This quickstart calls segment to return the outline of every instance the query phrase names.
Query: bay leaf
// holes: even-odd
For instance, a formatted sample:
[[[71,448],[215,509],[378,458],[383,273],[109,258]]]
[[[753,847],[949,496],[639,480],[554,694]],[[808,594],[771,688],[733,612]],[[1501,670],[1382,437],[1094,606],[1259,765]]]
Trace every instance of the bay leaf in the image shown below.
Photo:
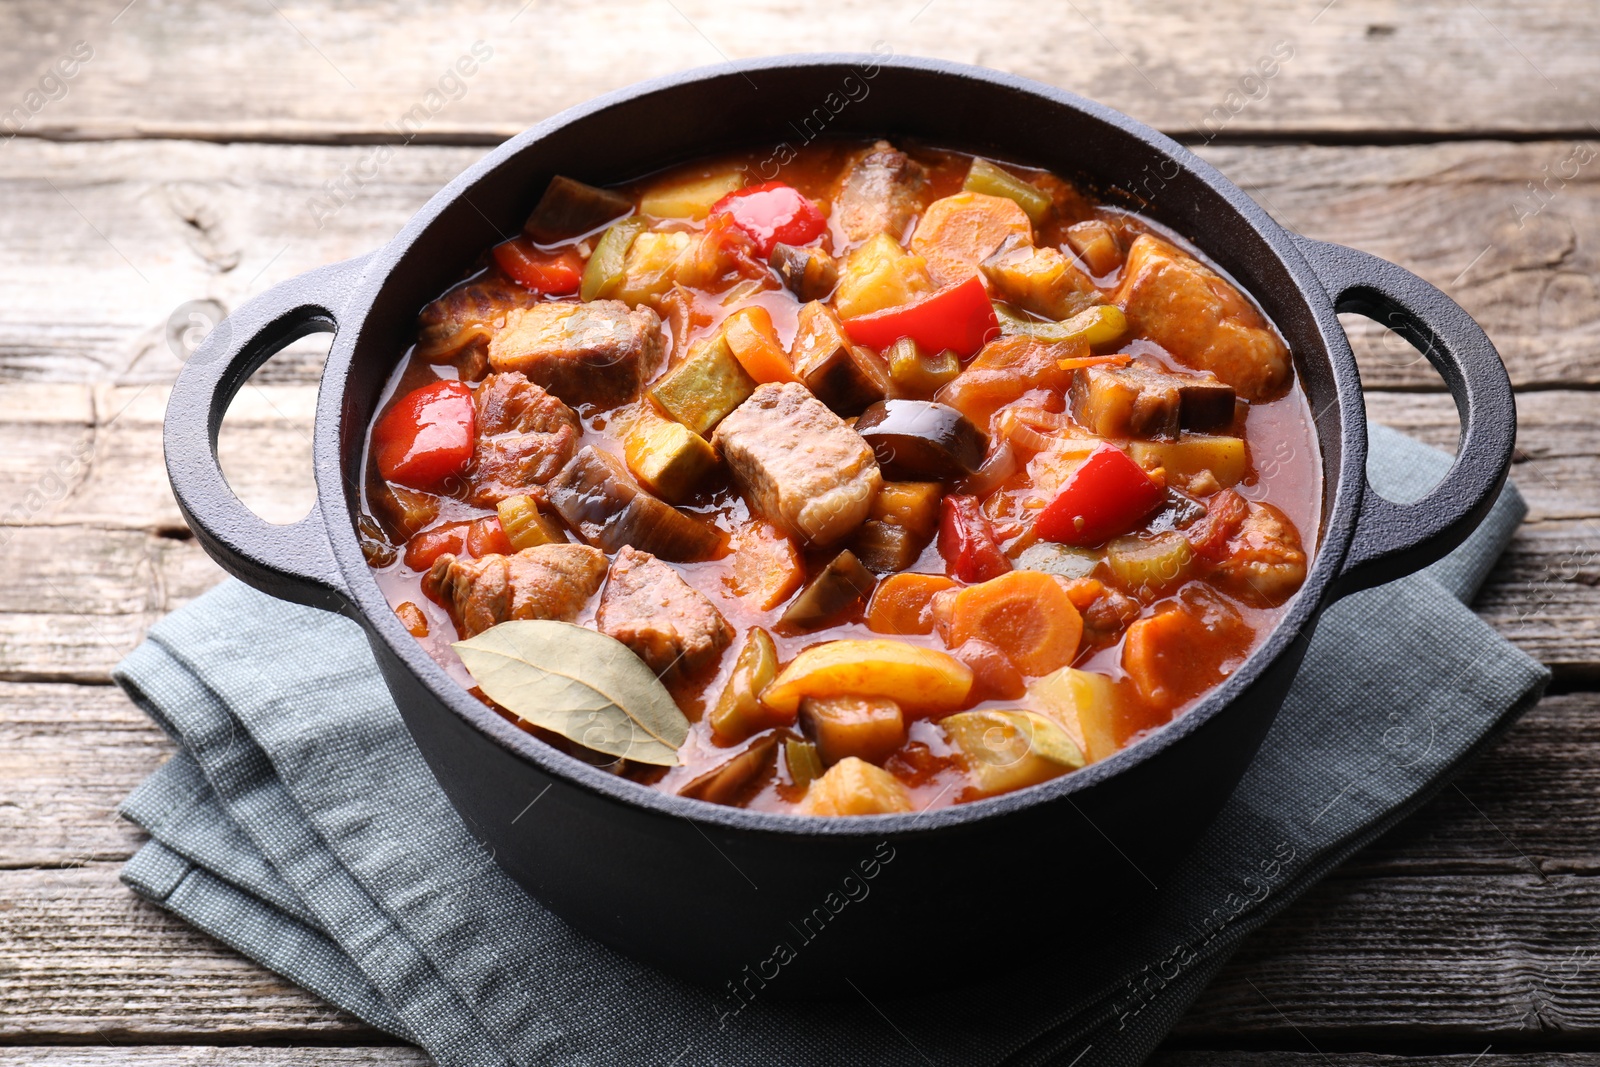
[[[501,623],[471,638],[452,644],[483,693],[526,722],[556,732],[587,748],[639,762],[665,766],[678,765],[677,750],[687,738],[690,724],[661,682],[634,652],[616,639],[576,624],[546,620],[517,620]]]

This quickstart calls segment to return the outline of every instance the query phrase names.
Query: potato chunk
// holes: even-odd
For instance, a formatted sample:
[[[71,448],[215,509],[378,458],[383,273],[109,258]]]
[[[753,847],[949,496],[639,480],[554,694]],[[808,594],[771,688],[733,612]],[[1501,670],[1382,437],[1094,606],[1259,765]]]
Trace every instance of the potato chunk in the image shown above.
[[[913,809],[909,792],[901,782],[886,770],[851,756],[837,763],[820,778],[812,782],[801,805],[802,813],[823,816],[837,816],[910,813]]]

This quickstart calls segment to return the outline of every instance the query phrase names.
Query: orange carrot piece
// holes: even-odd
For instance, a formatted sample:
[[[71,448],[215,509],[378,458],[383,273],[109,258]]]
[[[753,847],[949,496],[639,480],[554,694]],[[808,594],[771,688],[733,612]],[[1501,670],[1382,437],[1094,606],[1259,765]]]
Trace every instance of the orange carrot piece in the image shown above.
[[[785,383],[798,381],[792,370],[789,358],[780,343],[769,313],[766,308],[755,305],[738,310],[725,321],[722,328],[724,336],[735,357],[750,376],[759,383],[777,382]]]
[[[1063,585],[1052,576],[1036,571],[1014,570],[989,581],[963,589],[954,599],[947,635],[950,646],[957,646],[974,637],[998,647],[1024,675],[1039,677],[1070,664],[1076,655],[1083,629],[1082,617]]]
[[[869,629],[884,634],[928,634],[933,631],[934,621],[929,610],[931,599],[940,591],[954,588],[957,583],[943,575],[896,573],[880,582],[869,601],[866,620]]]
[[[770,610],[783,602],[800,586],[805,576],[804,562],[793,541],[766,522],[753,522],[737,530],[732,539],[731,568],[722,579],[731,592],[760,610]]]
[[[1106,364],[1126,364],[1132,360],[1131,354],[1123,353],[1116,353],[1107,355],[1062,359],[1057,361],[1060,369],[1069,371]]]

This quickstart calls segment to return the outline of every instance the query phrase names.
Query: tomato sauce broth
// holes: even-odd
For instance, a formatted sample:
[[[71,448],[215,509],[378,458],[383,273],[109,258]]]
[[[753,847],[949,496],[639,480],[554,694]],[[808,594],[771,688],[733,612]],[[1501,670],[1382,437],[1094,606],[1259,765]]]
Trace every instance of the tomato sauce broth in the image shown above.
[[[506,713],[507,718],[561,749],[670,793],[760,740],[759,735],[731,746],[718,743],[706,714],[728,681],[742,637],[757,626],[771,633],[780,664],[787,664],[804,649],[832,639],[883,637],[866,626],[865,604],[859,604],[819,631],[789,632],[778,624],[787,604],[763,611],[730,589],[733,555],[674,565],[675,569],[720,612],[737,636],[713,669],[669,683],[669,690],[692,725],[675,768],[647,767],[601,757]],[[1248,465],[1235,490],[1248,502],[1274,505],[1300,533],[1308,559],[1315,556],[1322,510],[1320,458],[1309,405],[1296,380],[1278,396],[1247,405],[1235,429],[1248,443]],[[976,798],[961,757],[932,718],[912,718],[904,745],[883,764],[906,788],[916,811]],[[1038,246],[1063,246],[1068,227],[1083,220],[1105,219],[1126,242],[1138,234],[1156,234],[1225,275],[1182,238],[1141,215],[1098,203],[1043,171],[1008,164],[1011,173],[1054,192],[1053,216],[1035,231]],[[716,336],[725,319],[737,309],[757,305],[767,310],[783,349],[794,345],[801,302],[785,288],[767,286],[728,300],[728,291],[696,290],[688,337],[675,337],[664,313],[665,350],[678,359],[691,343]],[[375,558],[374,575],[391,605],[414,604],[426,620],[427,634],[417,639],[453,679],[476,693],[475,684],[450,645],[459,635],[448,611],[423,592],[421,571],[407,566],[400,544],[391,558]],[[821,141],[804,148],[774,176],[814,200],[825,203],[844,169],[864,148],[860,143]],[[731,535],[759,516],[723,469],[708,477],[681,509]],[[1287,607],[1229,600],[1243,624],[1218,656],[1224,674],[1236,669],[1280,619]],[[961,191],[972,156],[921,146],[903,146],[924,167],[923,206]],[[742,167],[754,176],[766,153],[752,150],[703,160],[615,187],[633,201],[660,183],[722,173]],[[1167,704],[1129,698],[1121,701],[1116,729],[1120,745],[1131,744],[1203,698],[1203,692]],[[399,360],[378,410],[383,414],[397,397],[430,383],[461,376],[453,364],[426,362],[411,351]],[[759,778],[743,791],[738,803],[757,810],[793,811],[806,792],[782,774],[780,769]],[[1127,692],[1123,636],[1097,642],[1087,638],[1072,666],[1108,676]],[[629,412],[581,410],[580,443],[622,458],[622,444],[612,429]],[[492,517],[496,512],[456,496],[443,498],[435,525]],[[1133,340],[1128,346],[1149,364],[1181,373],[1189,370],[1154,342]],[[935,537],[907,571],[944,576],[948,568]],[[1194,577],[1159,600],[1140,604],[1144,614],[1196,587],[1216,593],[1205,577]],[[814,579],[835,553],[833,549],[805,552],[806,583]],[[854,243],[832,218],[823,244],[840,254]],[[947,648],[938,633],[897,635],[910,644],[943,652]],[[367,514],[377,511],[372,492],[380,477],[370,463],[362,500]],[[492,259],[486,257],[465,280],[504,277]],[[1093,277],[1102,289],[1115,289],[1121,268]],[[1018,700],[973,701],[969,708],[1016,708]],[[593,627],[596,596],[573,622]],[[1057,412],[1067,407],[1064,395],[1043,398]]]

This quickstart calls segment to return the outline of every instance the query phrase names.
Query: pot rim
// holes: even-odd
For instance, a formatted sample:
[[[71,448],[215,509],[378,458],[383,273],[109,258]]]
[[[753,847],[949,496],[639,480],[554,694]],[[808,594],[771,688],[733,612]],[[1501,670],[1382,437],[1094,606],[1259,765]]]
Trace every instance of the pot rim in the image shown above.
[[[315,432],[317,501],[337,564],[368,637],[381,639],[418,681],[465,723],[552,777],[606,800],[730,832],[875,839],[969,826],[1072,797],[1180,743],[1233,705],[1297,641],[1305,639],[1329,600],[1351,544],[1364,493],[1367,444],[1365,413],[1355,359],[1329,296],[1288,230],[1219,171],[1170,137],[1107,106],[1027,78],[946,60],[858,53],[816,53],[766,57],[695,68],[640,82],[562,111],[501,144],[440,189],[392,239],[366,257],[361,276],[343,310],[319,386]],[[890,72],[926,74],[978,83],[1036,97],[1112,127],[1172,161],[1221,197],[1295,281],[1295,295],[1312,318],[1331,372],[1340,422],[1338,473],[1331,503],[1324,506],[1318,547],[1304,583],[1274,627],[1239,668],[1178,717],[1110,757],[1053,780],[1013,792],[923,812],[841,818],[755,811],[670,795],[591,766],[544,743],[476,700],[439,665],[399,622],[360,551],[346,490],[341,443],[344,430],[344,395],[354,363],[356,340],[391,273],[442,213],[488,175],[538,140],[625,103],[687,85],[780,69],[808,68],[841,73],[868,63]],[[1316,354],[1297,349],[1293,353],[1297,366]],[[1327,501],[1328,462],[1323,456],[1323,500]]]

